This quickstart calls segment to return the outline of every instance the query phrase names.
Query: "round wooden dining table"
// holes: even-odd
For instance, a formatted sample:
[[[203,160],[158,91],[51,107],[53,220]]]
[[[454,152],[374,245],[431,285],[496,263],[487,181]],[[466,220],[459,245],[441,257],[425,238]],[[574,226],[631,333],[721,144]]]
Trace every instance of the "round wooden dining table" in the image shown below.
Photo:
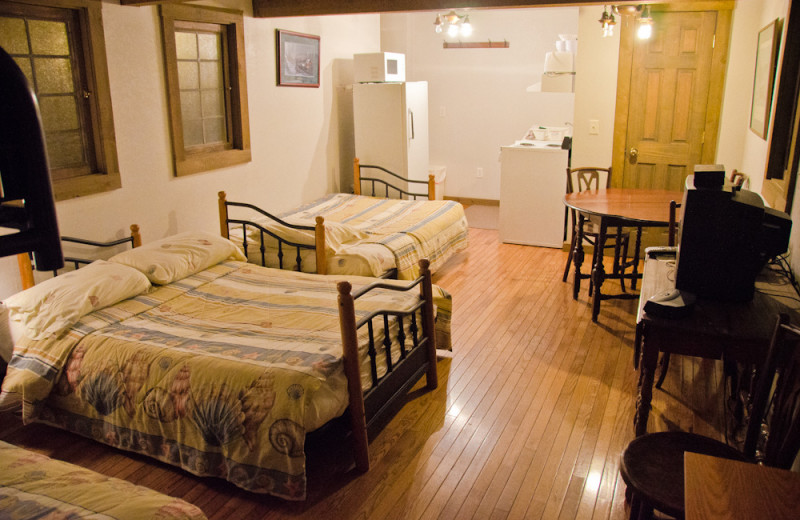
[[[585,219],[589,218],[599,223],[599,236],[595,247],[597,251],[603,251],[608,229],[616,227],[633,227],[637,228],[632,274],[619,273],[616,277],[630,277],[632,281],[631,288],[636,289],[636,279],[640,276],[638,270],[638,260],[640,256],[641,234],[642,227],[667,227],[669,223],[669,209],[671,201],[681,202],[683,195],[682,191],[644,189],[636,188],[610,188],[598,190],[588,190],[567,194],[564,198],[564,204],[577,212],[579,221],[577,228],[578,235],[573,253],[575,272],[573,291],[573,297],[577,299],[580,286],[580,268],[583,262],[582,233]],[[603,264],[603,254],[595,255],[591,277],[593,293],[592,298],[592,321],[597,321],[601,300],[612,298],[636,298],[635,294],[624,292],[620,294],[603,294],[601,290],[603,282],[607,277]]]

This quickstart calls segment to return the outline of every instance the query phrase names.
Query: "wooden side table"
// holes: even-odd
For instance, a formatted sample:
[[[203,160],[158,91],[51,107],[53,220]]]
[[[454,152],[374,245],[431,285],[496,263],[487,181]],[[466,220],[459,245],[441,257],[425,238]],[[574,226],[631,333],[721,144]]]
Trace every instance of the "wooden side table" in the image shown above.
[[[797,519],[800,514],[800,473],[743,462],[687,452],[684,455],[684,484],[685,516],[686,520],[748,520],[756,518],[775,520]]]
[[[659,352],[666,352],[720,360],[724,356],[739,362],[760,364],[765,356],[776,316],[781,312],[788,312],[792,317],[792,321],[798,322],[797,315],[777,297],[764,290],[764,286],[774,288],[768,292],[788,291],[787,286],[780,286],[767,279],[757,284],[757,291],[752,301],[745,303],[720,302],[698,299],[691,315],[680,319],[669,319],[652,316],[644,311],[644,304],[651,296],[674,288],[676,263],[675,252],[664,254],[646,254],[637,319],[637,346],[640,353],[638,394],[634,422],[636,436],[646,433],[652,397],[652,390]]]

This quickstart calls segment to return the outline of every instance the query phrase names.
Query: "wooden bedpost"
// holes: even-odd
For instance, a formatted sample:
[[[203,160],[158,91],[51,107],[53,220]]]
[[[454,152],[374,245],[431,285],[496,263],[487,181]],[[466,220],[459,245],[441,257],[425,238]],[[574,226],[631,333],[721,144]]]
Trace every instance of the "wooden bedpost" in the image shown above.
[[[317,216],[315,220],[316,223],[315,228],[315,244],[317,273],[319,274],[327,274],[326,238],[325,234],[324,219],[322,216]]]
[[[435,175],[429,173],[428,180],[428,200],[436,200],[436,196],[435,191],[436,190]]]
[[[360,167],[360,163],[359,158],[356,157],[354,160],[354,180],[353,191],[355,195],[361,195]]]
[[[17,256],[20,278],[23,290],[35,286],[35,281],[33,275],[33,271],[29,253],[19,253]]]
[[[139,227],[137,224],[133,224],[130,226],[132,241],[132,248],[140,247],[142,245],[142,241],[141,236],[139,231]]]
[[[226,194],[223,190],[218,193],[219,216],[220,220],[220,228],[221,236],[227,239],[229,238],[229,230],[227,221],[228,219],[228,214],[226,202]]]
[[[338,295],[338,303],[343,350],[343,364],[348,383],[349,405],[349,410],[355,460],[357,469],[362,472],[369,471],[369,452],[365,410],[360,372],[354,300],[351,293],[352,285],[348,282],[342,281],[337,283]]]
[[[428,390],[435,390],[438,386],[438,379],[437,362],[434,319],[433,316],[433,304],[431,274],[428,259],[422,259],[419,261],[420,269],[420,274],[423,278],[420,291],[425,303],[423,307],[423,328],[428,340],[427,347],[429,366],[426,378],[427,386]]]

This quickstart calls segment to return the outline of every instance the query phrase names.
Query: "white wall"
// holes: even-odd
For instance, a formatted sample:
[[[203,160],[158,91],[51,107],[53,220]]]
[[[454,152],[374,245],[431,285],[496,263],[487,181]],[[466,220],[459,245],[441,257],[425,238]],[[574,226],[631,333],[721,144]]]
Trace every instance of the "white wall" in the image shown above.
[[[615,111],[619,46],[619,26],[612,37],[603,37],[598,21],[603,13],[603,6],[580,7],[578,28],[579,48],[576,58],[576,76],[572,165],[576,167],[585,166],[607,167],[611,165]],[[599,132],[596,136],[589,133],[589,120],[597,120],[599,124]]]
[[[728,170],[735,168],[748,174],[751,179],[751,191],[761,191],[767,158],[767,141],[749,130],[749,125],[755,67],[756,51],[759,31],[776,18],[785,18],[790,4],[787,0],[764,0],[757,2],[738,0],[733,15],[731,44],[720,124],[720,135],[717,153],[717,163],[725,165]]]
[[[346,128],[352,127],[352,110],[342,98],[343,86],[352,83],[352,54],[359,52],[374,52],[380,49],[379,16],[372,15],[262,19],[251,18],[251,2],[243,0],[207,3],[245,11],[245,38],[252,163],[179,178],[173,177],[158,9],[151,6],[133,7],[102,3],[113,111],[122,183],[120,190],[57,203],[57,209],[61,234],[105,240],[126,236],[131,223],[139,224],[145,242],[186,230],[195,229],[218,233],[217,191],[226,190],[231,200],[245,200],[279,212],[336,190],[341,167],[350,168],[353,145]],[[321,36],[321,88],[276,87],[274,43],[276,27]],[[0,299],[20,290],[15,257],[0,258]]]
[[[433,28],[434,12],[389,14],[381,15],[382,51],[406,53],[407,80],[412,81],[429,81],[429,97],[430,163],[447,167],[445,195],[449,196],[499,200],[500,182],[499,148],[522,138],[528,128],[536,124],[558,126],[572,120],[574,94],[527,92],[527,87],[541,81],[546,51],[554,51],[558,34],[578,34],[578,8],[537,8],[532,9],[472,10],[468,12],[475,33],[467,41],[509,41],[508,49],[443,49],[444,34],[435,34]],[[484,178],[476,178],[476,168],[483,168]]]

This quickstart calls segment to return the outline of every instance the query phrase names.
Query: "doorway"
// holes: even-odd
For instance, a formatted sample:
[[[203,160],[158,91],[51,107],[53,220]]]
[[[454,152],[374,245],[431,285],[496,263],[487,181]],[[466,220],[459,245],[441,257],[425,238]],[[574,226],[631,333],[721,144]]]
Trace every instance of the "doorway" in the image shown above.
[[[719,119],[730,30],[732,2],[717,2],[710,6],[708,2],[700,4],[704,10],[694,9],[689,5],[655,5],[651,6],[654,23],[653,37],[648,40],[637,40],[632,16],[622,24],[615,121],[613,167],[615,172],[622,172],[612,178],[612,186],[620,187],[680,190],[695,164],[710,164],[715,161]]]

